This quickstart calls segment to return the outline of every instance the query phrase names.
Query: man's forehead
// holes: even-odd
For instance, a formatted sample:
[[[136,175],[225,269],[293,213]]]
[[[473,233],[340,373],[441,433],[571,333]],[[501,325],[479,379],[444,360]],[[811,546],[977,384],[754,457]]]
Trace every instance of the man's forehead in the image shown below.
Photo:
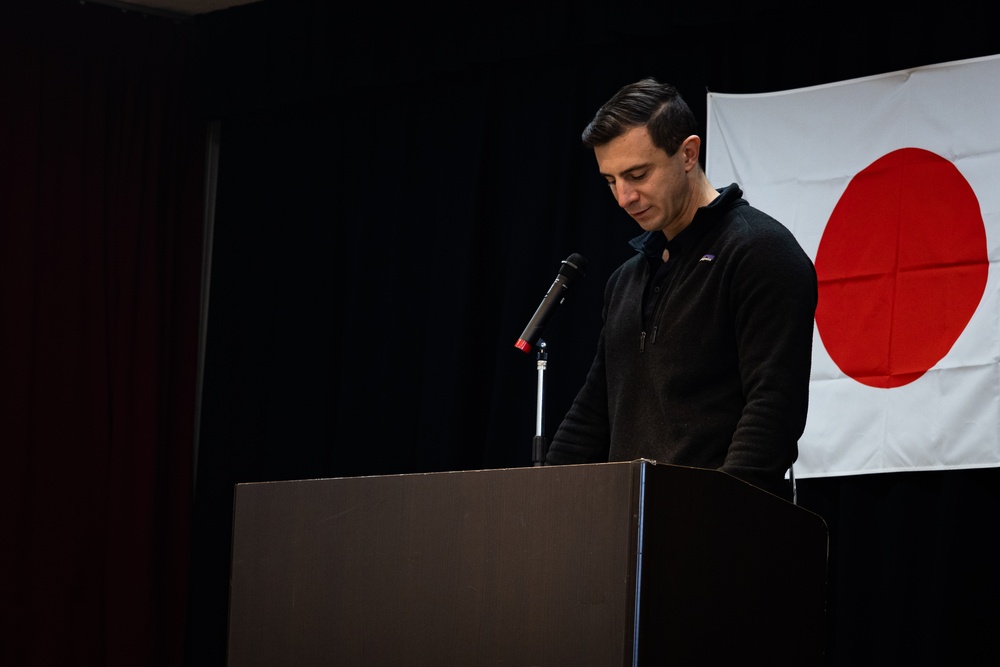
[[[594,149],[601,173],[609,174],[622,173],[648,165],[656,160],[659,153],[661,157],[666,157],[664,152],[655,146],[645,126],[632,128],[622,135],[605,144]]]

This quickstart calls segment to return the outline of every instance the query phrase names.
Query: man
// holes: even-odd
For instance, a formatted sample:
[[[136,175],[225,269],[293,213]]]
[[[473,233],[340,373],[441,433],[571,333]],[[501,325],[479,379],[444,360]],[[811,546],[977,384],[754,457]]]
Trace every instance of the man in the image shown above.
[[[737,183],[717,191],[700,166],[701,140],[693,113],[674,87],[646,78],[621,89],[599,111],[583,133],[583,143],[594,150],[600,172],[620,205],[644,231],[630,243],[637,253],[614,271],[605,288],[603,325],[595,358],[584,384],[551,441],[546,465],[648,459],[663,463],[722,470],[788,500],[793,496],[785,475],[797,456],[797,443],[806,421],[817,283],[814,265],[785,226],[747,203]]]

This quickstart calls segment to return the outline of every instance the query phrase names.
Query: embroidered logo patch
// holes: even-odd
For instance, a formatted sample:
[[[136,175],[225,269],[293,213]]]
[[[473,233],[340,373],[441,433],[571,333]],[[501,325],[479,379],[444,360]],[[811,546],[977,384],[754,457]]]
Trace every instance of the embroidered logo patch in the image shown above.
[[[706,254],[698,261],[703,262],[710,262],[714,260],[715,256],[716,255],[710,254]]]

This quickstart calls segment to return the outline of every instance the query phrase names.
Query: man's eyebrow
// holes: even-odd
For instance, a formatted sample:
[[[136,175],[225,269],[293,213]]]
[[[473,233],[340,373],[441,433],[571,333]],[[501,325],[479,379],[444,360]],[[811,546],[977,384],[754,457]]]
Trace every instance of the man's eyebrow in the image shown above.
[[[645,169],[649,167],[651,163],[647,162],[626,168],[620,174],[627,174],[636,171]],[[601,176],[606,178],[611,177],[613,178],[615,175],[610,173],[600,172]]]

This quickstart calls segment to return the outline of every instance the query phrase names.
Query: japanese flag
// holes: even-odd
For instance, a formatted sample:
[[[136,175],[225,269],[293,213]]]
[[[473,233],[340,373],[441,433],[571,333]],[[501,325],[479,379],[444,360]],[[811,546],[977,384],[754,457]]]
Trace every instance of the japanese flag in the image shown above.
[[[706,172],[716,188],[738,182],[749,202],[787,225],[816,264],[819,282],[809,413],[794,472],[798,478],[910,470],[1000,466],[1000,298],[996,267],[1000,247],[1000,56],[941,64],[814,87],[764,94],[708,94]]]

